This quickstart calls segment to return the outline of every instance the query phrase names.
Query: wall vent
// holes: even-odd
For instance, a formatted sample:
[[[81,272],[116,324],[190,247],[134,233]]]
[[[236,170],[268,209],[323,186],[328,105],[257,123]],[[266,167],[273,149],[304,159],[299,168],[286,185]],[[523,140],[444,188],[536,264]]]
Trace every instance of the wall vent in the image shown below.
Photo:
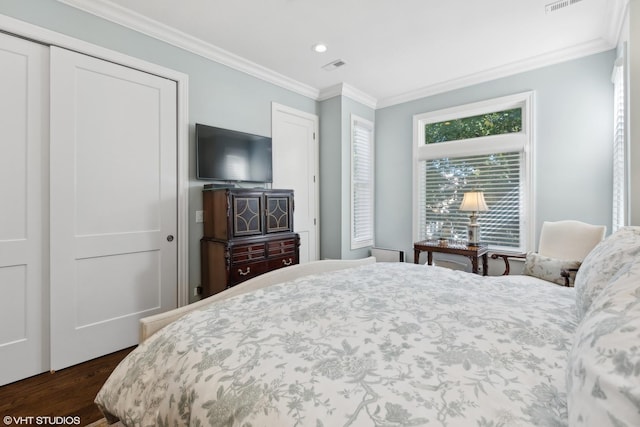
[[[333,61],[321,67],[327,71],[331,71],[343,66],[347,63],[340,59]]]
[[[558,10],[572,5],[581,1],[583,0],[561,0],[546,5],[545,8],[545,13],[548,14],[554,12]]]

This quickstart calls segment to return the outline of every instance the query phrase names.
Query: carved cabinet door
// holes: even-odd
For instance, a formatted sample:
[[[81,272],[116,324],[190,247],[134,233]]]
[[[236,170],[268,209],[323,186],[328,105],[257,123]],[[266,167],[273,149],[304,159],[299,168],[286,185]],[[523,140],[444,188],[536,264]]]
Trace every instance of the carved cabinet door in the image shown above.
[[[232,194],[231,198],[233,218],[232,216],[233,237],[243,237],[263,234],[263,222],[261,214],[263,210],[263,202],[262,193],[243,193],[238,194]]]
[[[266,225],[266,233],[273,233],[289,231],[293,231],[293,217],[292,194],[266,194],[265,197],[266,213],[265,217]]]

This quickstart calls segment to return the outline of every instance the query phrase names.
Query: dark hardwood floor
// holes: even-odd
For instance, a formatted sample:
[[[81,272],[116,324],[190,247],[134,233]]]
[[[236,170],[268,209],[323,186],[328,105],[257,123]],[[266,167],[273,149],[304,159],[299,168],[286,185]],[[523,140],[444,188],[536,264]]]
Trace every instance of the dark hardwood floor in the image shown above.
[[[84,426],[100,419],[102,415],[93,402],[97,393],[109,375],[121,360],[136,347],[132,347],[52,373],[47,372],[30,378],[0,387],[0,416],[23,417],[76,417],[80,417],[80,425]]]

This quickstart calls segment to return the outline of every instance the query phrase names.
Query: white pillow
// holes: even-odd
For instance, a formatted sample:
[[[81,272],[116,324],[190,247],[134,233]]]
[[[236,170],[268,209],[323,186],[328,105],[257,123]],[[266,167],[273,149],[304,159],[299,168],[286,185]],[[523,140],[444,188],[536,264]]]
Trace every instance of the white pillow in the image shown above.
[[[616,273],[640,254],[640,227],[624,227],[601,242],[591,251],[583,261],[575,279],[576,297],[576,309],[578,320],[582,319],[592,302]]]
[[[635,262],[628,263],[614,275],[593,301],[576,331],[567,369],[567,397],[569,426],[596,426],[601,427],[640,426],[640,257],[637,256]]]
[[[565,279],[561,275],[562,269],[578,269],[581,265],[580,261],[570,261],[547,257],[539,254],[530,252],[531,253],[527,253],[523,269],[523,274],[539,278],[543,280],[555,283],[561,285],[565,285]]]

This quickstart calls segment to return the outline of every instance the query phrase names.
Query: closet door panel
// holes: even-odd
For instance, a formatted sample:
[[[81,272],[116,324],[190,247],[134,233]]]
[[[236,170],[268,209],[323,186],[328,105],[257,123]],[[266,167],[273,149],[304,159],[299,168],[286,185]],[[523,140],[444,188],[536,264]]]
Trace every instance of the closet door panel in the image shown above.
[[[133,312],[152,310],[157,307],[160,296],[160,289],[155,285],[159,282],[160,260],[157,251],[143,251],[129,254],[101,257],[90,257],[77,261],[77,281],[83,285],[77,287],[77,301],[76,314],[78,327],[84,327],[101,322],[105,319],[119,318]],[[113,294],[128,295],[127,299],[122,297],[116,304],[96,304],[91,301],[108,301],[113,298]],[[95,272],[108,270],[111,274],[96,276]]]
[[[77,69],[75,85],[84,91],[75,93],[75,108],[74,127],[78,140],[74,148],[76,181],[75,198],[76,232],[78,236],[88,236],[155,231],[160,229],[162,211],[156,208],[162,186],[159,179],[161,148],[158,144],[160,136],[158,105],[160,101],[160,92],[127,76],[106,75],[98,70]],[[132,112],[130,105],[135,105],[143,107]],[[138,73],[124,68],[127,72]]]
[[[48,78],[49,72],[48,51],[46,47],[11,36],[0,34],[0,174],[0,198],[2,205],[0,214],[0,334],[0,385],[40,373],[49,369],[48,330],[43,326],[48,318],[48,198],[47,194],[48,166]]]
[[[51,297],[52,368],[58,369],[137,344],[139,318],[177,307],[177,249],[176,98],[176,82],[59,48],[51,47],[51,243],[54,250],[51,255]]]

